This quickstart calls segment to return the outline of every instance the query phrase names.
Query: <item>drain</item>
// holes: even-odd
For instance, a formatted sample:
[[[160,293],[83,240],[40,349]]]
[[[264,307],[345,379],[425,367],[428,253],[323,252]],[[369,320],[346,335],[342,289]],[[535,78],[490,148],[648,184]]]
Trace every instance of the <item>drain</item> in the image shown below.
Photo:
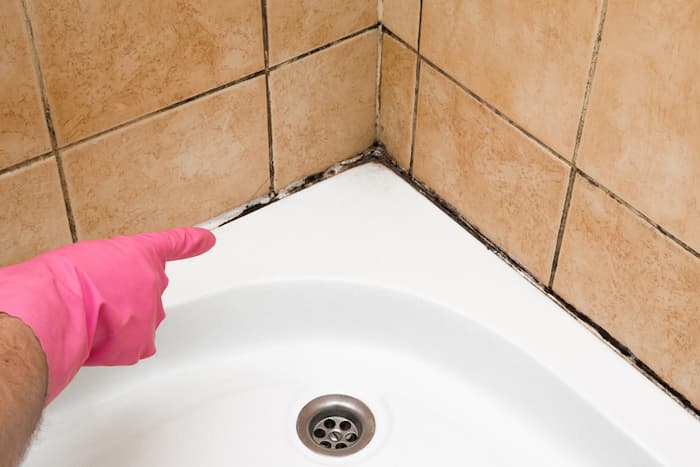
[[[374,416],[366,405],[358,399],[345,395],[323,395],[307,403],[301,411],[297,419],[297,433],[304,445],[313,451],[321,454],[335,456],[346,456],[357,452],[366,446],[373,437],[375,430]]]

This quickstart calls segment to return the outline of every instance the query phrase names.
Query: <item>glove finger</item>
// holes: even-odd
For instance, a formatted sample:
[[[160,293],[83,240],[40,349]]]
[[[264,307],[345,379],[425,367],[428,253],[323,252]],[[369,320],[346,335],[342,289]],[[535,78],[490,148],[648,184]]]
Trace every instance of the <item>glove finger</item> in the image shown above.
[[[213,247],[216,242],[216,239],[213,233],[206,229],[193,227],[182,227],[162,231],[145,233],[135,236],[140,240],[145,241],[154,248],[160,257],[165,261],[169,261],[183,259],[197,256],[207,251]]]

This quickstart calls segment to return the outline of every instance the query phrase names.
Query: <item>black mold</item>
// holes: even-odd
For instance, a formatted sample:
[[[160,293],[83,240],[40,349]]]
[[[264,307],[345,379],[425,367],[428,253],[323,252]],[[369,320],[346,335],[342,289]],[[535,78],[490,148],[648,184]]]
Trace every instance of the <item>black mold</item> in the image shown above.
[[[700,420],[700,409],[694,406],[686,397],[664,380],[652,369],[628,348],[592,319],[568,302],[548,286],[538,280],[522,265],[488,238],[477,228],[459,214],[457,210],[428,187],[413,177],[390,157],[381,143],[375,142],[371,147],[354,157],[331,167],[325,171],[307,177],[282,191],[267,202],[250,206],[236,216],[220,224],[222,226],[276,201],[352,168],[368,163],[378,163],[390,169],[445,213],[481,243],[490,251],[495,254],[568,313],[572,317],[590,329],[619,354],[694,416]]]

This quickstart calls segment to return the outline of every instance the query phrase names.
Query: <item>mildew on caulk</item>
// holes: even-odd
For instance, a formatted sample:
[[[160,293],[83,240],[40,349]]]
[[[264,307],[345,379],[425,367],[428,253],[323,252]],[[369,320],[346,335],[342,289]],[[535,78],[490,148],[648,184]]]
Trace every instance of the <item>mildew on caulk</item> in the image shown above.
[[[375,163],[383,165],[400,177],[441,210],[487,248],[491,252],[497,256],[591,332],[596,335],[619,355],[636,368],[648,379],[688,411],[692,415],[700,421],[700,409],[692,404],[687,398],[665,381],[651,368],[628,348],[592,319],[563,298],[548,286],[537,279],[521,264],[486,236],[475,226],[460,214],[456,208],[442,198],[432,189],[412,176],[408,171],[400,167],[386,151],[382,143],[376,143],[364,151],[351,158],[335,164],[324,171],[306,177],[291,184],[274,195],[267,195],[217,217],[200,226],[212,229],[220,227],[290,195],[352,168],[368,163]]]
[[[443,199],[439,195],[426,185],[417,180],[395,162],[386,152],[380,144],[372,160],[382,164],[393,171],[444,212],[487,248],[538,289],[587,329],[599,338],[629,363],[636,368],[648,379],[684,408],[693,416],[700,421],[700,409],[676,389],[668,383],[644,362],[635,355],[632,350],[613,336],[604,328],[587,315],[576,308],[547,285],[541,282],[521,264],[487,237],[475,226],[462,216],[457,209]]]
[[[269,193],[261,197],[255,199],[244,205],[221,214],[197,226],[213,230],[227,224],[247,215],[288,196],[345,171],[371,161],[378,161],[379,154],[384,152],[383,147],[376,143],[364,151],[350,158],[337,163],[331,166],[322,172],[316,173],[294,182],[275,193]]]

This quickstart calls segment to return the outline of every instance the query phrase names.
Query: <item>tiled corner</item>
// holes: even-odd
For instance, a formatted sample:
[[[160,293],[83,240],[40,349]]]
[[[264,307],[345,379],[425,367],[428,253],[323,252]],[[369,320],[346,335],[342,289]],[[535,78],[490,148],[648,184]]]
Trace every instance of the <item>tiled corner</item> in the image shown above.
[[[382,21],[385,26],[394,33],[413,47],[417,49],[421,4],[421,0],[379,0],[382,4]]]
[[[266,193],[269,188],[268,151],[264,77],[258,77],[66,150],[62,154],[78,235],[81,240],[167,228],[175,226],[196,224]]]
[[[43,110],[38,82],[35,72],[28,32],[20,0],[5,0],[0,10],[0,169],[10,166],[32,157],[49,151],[51,147]]]
[[[409,169],[412,134],[413,112],[415,95],[416,73],[416,54],[395,39],[384,33],[382,49],[382,62],[380,93],[380,105],[379,138],[384,144],[388,153],[405,169]]]
[[[541,281],[546,281],[550,271],[568,179],[568,167],[483,106],[449,80],[428,66],[422,66],[420,84],[414,159],[414,174],[418,180],[426,183],[483,233],[507,252]]]
[[[272,134],[275,174],[275,187],[280,189],[301,178],[321,171],[333,164],[356,154],[367,148],[374,141],[377,52],[377,30],[372,30],[334,46],[272,71],[270,75]]]
[[[0,176],[0,199],[3,207],[0,212],[0,266],[21,262],[41,252],[71,243],[71,235],[55,158],[49,158]]]
[[[609,4],[596,74],[587,115],[578,164],[583,170],[696,250],[700,251],[700,114],[700,88],[697,83],[700,72],[700,56],[697,52],[697,45],[700,40],[700,12],[695,4],[683,1],[661,2],[648,2],[636,0],[615,0]]]
[[[58,142],[62,146],[209,89],[237,79],[264,67],[262,36],[261,4],[259,0],[193,0],[186,2],[126,0],[117,2],[104,0],[78,1],[28,0]]]
[[[568,2],[565,7],[560,0],[544,0],[536,3],[483,0],[466,1],[456,0],[433,0],[424,2],[421,37],[421,53],[455,78],[564,157],[572,157],[598,22],[600,1]]]
[[[700,405],[700,320],[697,307],[700,302],[700,261],[585,179],[578,177],[576,181],[554,284],[555,291],[604,328],[672,386],[691,400],[696,406]]]
[[[313,49],[321,46],[369,26],[377,21],[377,0],[293,0],[267,0],[267,12],[270,64],[274,65]]]

